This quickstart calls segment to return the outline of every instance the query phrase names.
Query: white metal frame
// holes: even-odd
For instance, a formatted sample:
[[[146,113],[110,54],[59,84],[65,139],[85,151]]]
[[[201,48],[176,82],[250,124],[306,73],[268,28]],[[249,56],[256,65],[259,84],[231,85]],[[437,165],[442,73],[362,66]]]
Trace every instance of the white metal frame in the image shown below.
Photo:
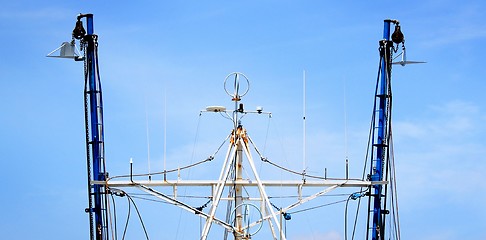
[[[386,182],[375,182],[351,179],[291,180],[262,180],[259,175],[250,151],[249,144],[249,139],[244,128],[240,127],[232,132],[231,139],[221,171],[218,180],[144,180],[140,181],[122,180],[93,181],[92,184],[102,184],[108,187],[116,188],[129,187],[135,187],[164,201],[179,207],[187,211],[195,214],[205,219],[205,222],[200,240],[206,240],[210,231],[212,224],[216,223],[229,231],[234,233],[234,240],[250,239],[251,236],[244,236],[243,232],[248,229],[266,221],[268,224],[274,239],[276,240],[278,235],[281,240],[285,240],[286,238],[277,215],[284,213],[316,198],[326,194],[340,187],[367,187],[377,184],[385,184]],[[244,226],[241,222],[235,221],[234,225],[216,217],[216,211],[221,200],[230,201],[236,200],[235,206],[239,206],[246,200],[261,201],[261,211],[263,218]],[[203,212],[178,200],[177,199],[177,187],[211,187],[212,204],[208,213]],[[273,207],[265,190],[268,187],[296,187],[298,194],[298,200],[290,205],[282,208],[278,212],[274,211]],[[241,194],[243,187],[257,187],[259,191],[260,196],[256,197],[243,198]],[[244,155],[255,179],[243,179],[241,178]],[[312,195],[303,198],[302,193],[302,187],[308,187],[319,188],[319,191]],[[222,197],[225,188],[236,186],[235,197]],[[171,187],[173,190],[173,197],[153,189],[152,187]],[[233,179],[227,179],[233,169],[236,178]],[[231,168],[235,166],[236,160],[236,170]],[[242,212],[236,212],[237,215]]]

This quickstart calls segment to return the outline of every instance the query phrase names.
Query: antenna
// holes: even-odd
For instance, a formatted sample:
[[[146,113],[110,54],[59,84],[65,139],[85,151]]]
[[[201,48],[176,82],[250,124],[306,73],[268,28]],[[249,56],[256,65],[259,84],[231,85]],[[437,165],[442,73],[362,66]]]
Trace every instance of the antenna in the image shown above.
[[[349,176],[349,170],[348,151],[348,143],[347,124],[347,114],[346,89],[346,79],[347,78],[343,77],[344,87],[344,107],[343,105],[344,111],[344,136],[345,154],[345,167],[346,165],[345,174],[347,180]]]
[[[150,182],[151,180],[151,170],[150,153],[150,145],[149,128],[148,114],[147,105],[147,100],[145,96],[145,108],[146,126],[146,134],[147,148],[147,152],[148,170],[148,178]]]
[[[306,73],[304,69],[303,72],[303,174],[303,179],[305,182],[306,166]]]
[[[164,181],[166,178],[166,152],[167,144],[167,81],[165,81],[164,100],[164,136],[163,155],[163,161],[164,177]]]

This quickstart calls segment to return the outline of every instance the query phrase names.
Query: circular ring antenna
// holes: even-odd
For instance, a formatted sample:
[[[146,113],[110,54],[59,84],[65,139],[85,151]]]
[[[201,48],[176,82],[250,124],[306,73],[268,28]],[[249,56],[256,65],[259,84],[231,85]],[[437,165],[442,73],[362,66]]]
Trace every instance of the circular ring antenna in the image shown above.
[[[250,87],[250,83],[248,78],[242,73],[238,72],[233,72],[226,77],[224,81],[224,87],[225,91],[234,101],[238,101],[244,96],[248,93]],[[231,94],[228,84],[228,79],[233,79],[233,90]],[[241,78],[243,77],[245,81],[244,80],[242,84],[241,82]],[[241,89],[245,89],[242,92]],[[240,86],[240,82],[242,86]]]
[[[240,219],[243,225],[241,227],[242,232],[236,232],[241,236],[246,236],[246,237],[254,235],[260,231],[263,225],[263,216],[261,211],[258,207],[253,204],[249,203],[242,203],[234,208],[230,216],[233,221],[233,225],[234,223],[235,215],[238,209],[239,209],[241,215],[235,216]]]

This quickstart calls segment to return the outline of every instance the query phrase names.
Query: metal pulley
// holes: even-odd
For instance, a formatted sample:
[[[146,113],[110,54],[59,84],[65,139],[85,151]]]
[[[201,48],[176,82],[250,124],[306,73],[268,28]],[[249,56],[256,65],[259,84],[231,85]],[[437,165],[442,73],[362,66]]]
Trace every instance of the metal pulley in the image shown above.
[[[81,39],[86,35],[86,31],[83,26],[83,22],[82,21],[78,19],[76,22],[75,28],[73,30],[72,34],[73,38],[80,40]]]

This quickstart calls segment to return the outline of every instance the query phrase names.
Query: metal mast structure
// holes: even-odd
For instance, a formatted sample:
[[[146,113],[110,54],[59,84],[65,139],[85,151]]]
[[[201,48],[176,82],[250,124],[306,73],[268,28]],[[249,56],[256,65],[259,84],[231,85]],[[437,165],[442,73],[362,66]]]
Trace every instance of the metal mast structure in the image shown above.
[[[103,114],[102,92],[98,64],[98,36],[94,33],[93,14],[79,14],[74,28],[72,32],[72,38],[71,42],[64,42],[56,49],[47,55],[47,57],[73,59],[76,61],[83,61],[84,65],[84,99],[85,121],[88,190],[88,207],[84,210],[89,213],[90,229],[90,240],[108,240],[108,222],[107,195],[109,190],[105,185],[100,183],[106,180],[108,175],[105,165]],[[81,51],[85,56],[81,56],[80,52],[76,47],[75,41],[79,40]],[[86,30],[85,28],[82,19],[86,19]],[[59,51],[59,55],[54,54]]]
[[[400,29],[399,21],[387,19],[384,23],[383,39],[379,41],[380,63],[380,69],[378,77],[372,126],[373,131],[372,136],[372,148],[371,165],[369,177],[371,181],[383,181],[388,164],[390,138],[391,116],[391,76],[393,43],[399,44],[404,42],[404,37]],[[367,240],[371,231],[371,240],[379,240],[384,239],[385,225],[385,215],[389,213],[386,207],[386,190],[387,184],[374,184],[369,191],[369,206],[368,223]],[[395,24],[395,30],[391,37],[392,41],[390,41],[390,27],[392,23]],[[370,221],[370,214],[373,219]]]
[[[98,61],[97,43],[98,36],[94,33],[93,18],[93,14],[80,14],[77,18],[76,25],[73,31],[73,39],[79,40],[85,55],[82,59],[84,60],[85,88],[84,92],[85,102],[86,145],[87,157],[88,187],[88,197],[89,205],[86,211],[89,215],[90,223],[90,239],[103,240],[108,240],[107,208],[106,189],[104,185],[100,184],[92,184],[92,181],[102,181],[106,180],[107,174],[105,167],[104,138],[103,121],[103,109],[101,83],[99,74]],[[86,27],[87,31],[84,29],[82,19],[86,18]]]

